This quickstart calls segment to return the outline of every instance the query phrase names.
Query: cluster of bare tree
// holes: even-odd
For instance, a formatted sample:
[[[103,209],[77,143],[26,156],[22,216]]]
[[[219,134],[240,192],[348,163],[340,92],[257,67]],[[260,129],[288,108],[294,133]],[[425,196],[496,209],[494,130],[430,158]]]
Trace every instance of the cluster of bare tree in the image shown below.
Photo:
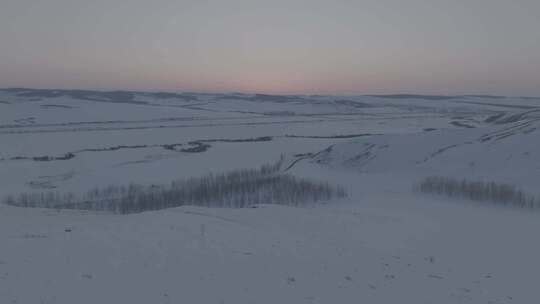
[[[432,176],[425,179],[414,186],[414,190],[418,192],[441,195],[466,199],[474,201],[489,202],[502,205],[514,206],[522,208],[528,208],[533,209],[540,208],[540,198],[526,193],[518,189],[515,185],[503,184],[492,182],[470,181],[438,176]]]
[[[148,186],[132,184],[125,186],[110,186],[91,190],[81,197],[71,193],[63,194],[55,192],[33,193],[24,193],[16,197],[12,195],[3,201],[10,205],[28,207],[106,211],[124,214],[155,210],[186,205],[192,205],[212,207],[247,207],[259,204],[277,204],[299,206],[308,203],[346,196],[344,189],[322,182],[316,182],[284,174],[280,169],[283,162],[283,158],[278,163],[264,166],[255,170],[238,170],[227,173],[174,181],[169,186],[160,186],[154,185]]]

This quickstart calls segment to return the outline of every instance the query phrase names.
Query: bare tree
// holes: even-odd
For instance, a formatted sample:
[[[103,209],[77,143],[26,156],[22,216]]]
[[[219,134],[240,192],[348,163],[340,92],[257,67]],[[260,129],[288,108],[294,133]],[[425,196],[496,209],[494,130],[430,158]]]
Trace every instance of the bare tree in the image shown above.
[[[519,189],[514,185],[491,182],[461,180],[439,176],[433,176],[426,178],[414,186],[414,191],[425,193],[441,195],[456,198],[467,199],[473,201],[490,202],[496,204],[512,206],[523,208],[528,208],[533,209],[540,208],[540,198],[534,196],[526,193]]]
[[[70,193],[49,192],[29,193],[24,193],[17,196],[9,196],[4,199],[4,203],[15,206],[66,209],[74,209],[106,211],[124,214],[175,207],[185,205],[193,205],[211,207],[226,207],[241,208],[261,204],[278,204],[294,206],[299,206],[309,203],[345,197],[346,193],[343,188],[330,185],[329,183],[313,181],[296,177],[286,174],[281,171],[284,160],[282,156],[279,161],[273,164],[265,165],[258,169],[244,170],[237,170],[216,175],[210,174],[205,176],[173,181],[170,185],[152,185],[148,186],[135,184],[120,186],[112,185],[102,188],[95,188],[80,196]]]

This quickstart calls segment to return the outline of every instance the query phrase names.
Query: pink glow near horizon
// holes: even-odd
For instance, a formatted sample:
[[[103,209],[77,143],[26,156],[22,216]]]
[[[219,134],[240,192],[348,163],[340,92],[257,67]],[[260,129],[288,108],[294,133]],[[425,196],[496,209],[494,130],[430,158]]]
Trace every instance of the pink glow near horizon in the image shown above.
[[[470,0],[466,6],[451,0],[371,0],[357,1],[279,0],[273,1],[239,0],[221,1],[169,0],[143,1],[98,0],[94,1],[70,0],[32,1],[5,0],[0,11],[0,87],[75,88],[188,91],[216,92],[220,91],[259,92],[278,94],[346,94],[399,93],[454,94],[476,93],[508,95],[540,96],[540,38],[536,32],[540,25],[540,2],[535,0]]]

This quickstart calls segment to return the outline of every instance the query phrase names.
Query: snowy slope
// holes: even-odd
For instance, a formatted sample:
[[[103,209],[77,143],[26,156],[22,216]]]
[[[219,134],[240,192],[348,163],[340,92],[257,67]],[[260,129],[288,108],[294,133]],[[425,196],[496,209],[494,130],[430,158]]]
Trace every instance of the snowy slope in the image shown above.
[[[335,145],[318,155],[314,161],[320,164],[326,164],[333,167],[344,167],[364,172],[410,174],[412,179],[430,175],[437,175],[517,184],[532,191],[538,192],[537,182],[540,177],[540,116],[538,110],[513,112],[490,119],[490,125],[481,128],[436,130],[428,132],[394,135],[385,135],[366,137]]]
[[[367,207],[358,201],[332,207],[320,207],[308,210],[266,205],[256,209],[206,209],[186,207],[130,216],[117,216],[34,210],[16,210],[6,207],[0,209],[0,238],[3,244],[0,258],[0,303],[309,303],[520,303],[535,303],[537,296],[535,265],[540,249],[533,243],[539,224],[536,215],[481,210],[446,204],[411,200],[407,197],[387,196],[383,205]],[[407,203],[407,208],[397,207]]]
[[[483,127],[487,117],[503,114],[515,108],[499,107],[496,102],[518,104],[529,108],[536,100],[514,100],[472,97],[458,97],[440,100],[429,98],[394,96],[284,96],[262,95],[75,91],[15,89],[0,91],[0,185],[0,195],[23,191],[40,191],[47,189],[78,191],[109,184],[122,182],[161,183],[172,179],[228,170],[237,167],[252,167],[273,161],[283,153],[289,155],[315,152],[348,139],[331,137],[373,134],[405,134],[421,132],[425,129],[462,129],[466,126]],[[178,152],[194,141],[209,140],[238,140],[272,136],[271,142],[232,143],[213,141],[209,151],[196,155]],[[171,145],[178,147],[174,152],[164,147]],[[238,149],[246,156],[238,158]],[[45,162],[38,159],[54,159]]]
[[[93,212],[26,209],[0,205],[0,303],[9,303],[142,303],[444,303],[536,304],[539,298],[537,284],[539,247],[535,241],[540,228],[539,213],[464,203],[412,193],[411,185],[429,174],[513,183],[535,194],[540,173],[540,100],[486,96],[274,96],[270,95],[36,90],[0,90],[0,196],[11,193],[51,190],[80,192],[98,185],[135,183],[166,183],[174,179],[240,168],[253,168],[286,154],[290,174],[338,184],[346,188],[350,197],[302,208],[266,205],[243,209],[215,209],[184,207],[124,216]],[[193,141],[206,141],[212,147],[200,153],[181,152]],[[33,157],[45,156],[61,158],[41,162]],[[265,141],[235,141],[269,136]],[[71,152],[72,158],[60,159]]]

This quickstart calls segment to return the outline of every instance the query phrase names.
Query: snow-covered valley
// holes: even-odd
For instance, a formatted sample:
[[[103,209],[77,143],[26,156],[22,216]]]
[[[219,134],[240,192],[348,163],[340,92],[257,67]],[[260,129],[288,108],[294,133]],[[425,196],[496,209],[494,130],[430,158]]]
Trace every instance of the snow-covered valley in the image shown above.
[[[83,192],[96,187],[131,183],[162,184],[180,178],[258,167],[286,156],[286,173],[343,186],[349,197],[330,200],[299,208],[266,204],[243,208],[206,208],[189,206],[125,215],[100,212],[13,207],[0,204],[0,303],[481,303],[537,303],[540,298],[536,278],[540,272],[540,247],[535,240],[540,229],[539,212],[415,193],[411,187],[421,179],[434,175],[511,184],[533,195],[540,195],[540,99],[485,96],[290,96],[222,94],[15,90],[0,90],[0,196],[41,191]],[[191,149],[202,144],[208,145],[206,149]]]

